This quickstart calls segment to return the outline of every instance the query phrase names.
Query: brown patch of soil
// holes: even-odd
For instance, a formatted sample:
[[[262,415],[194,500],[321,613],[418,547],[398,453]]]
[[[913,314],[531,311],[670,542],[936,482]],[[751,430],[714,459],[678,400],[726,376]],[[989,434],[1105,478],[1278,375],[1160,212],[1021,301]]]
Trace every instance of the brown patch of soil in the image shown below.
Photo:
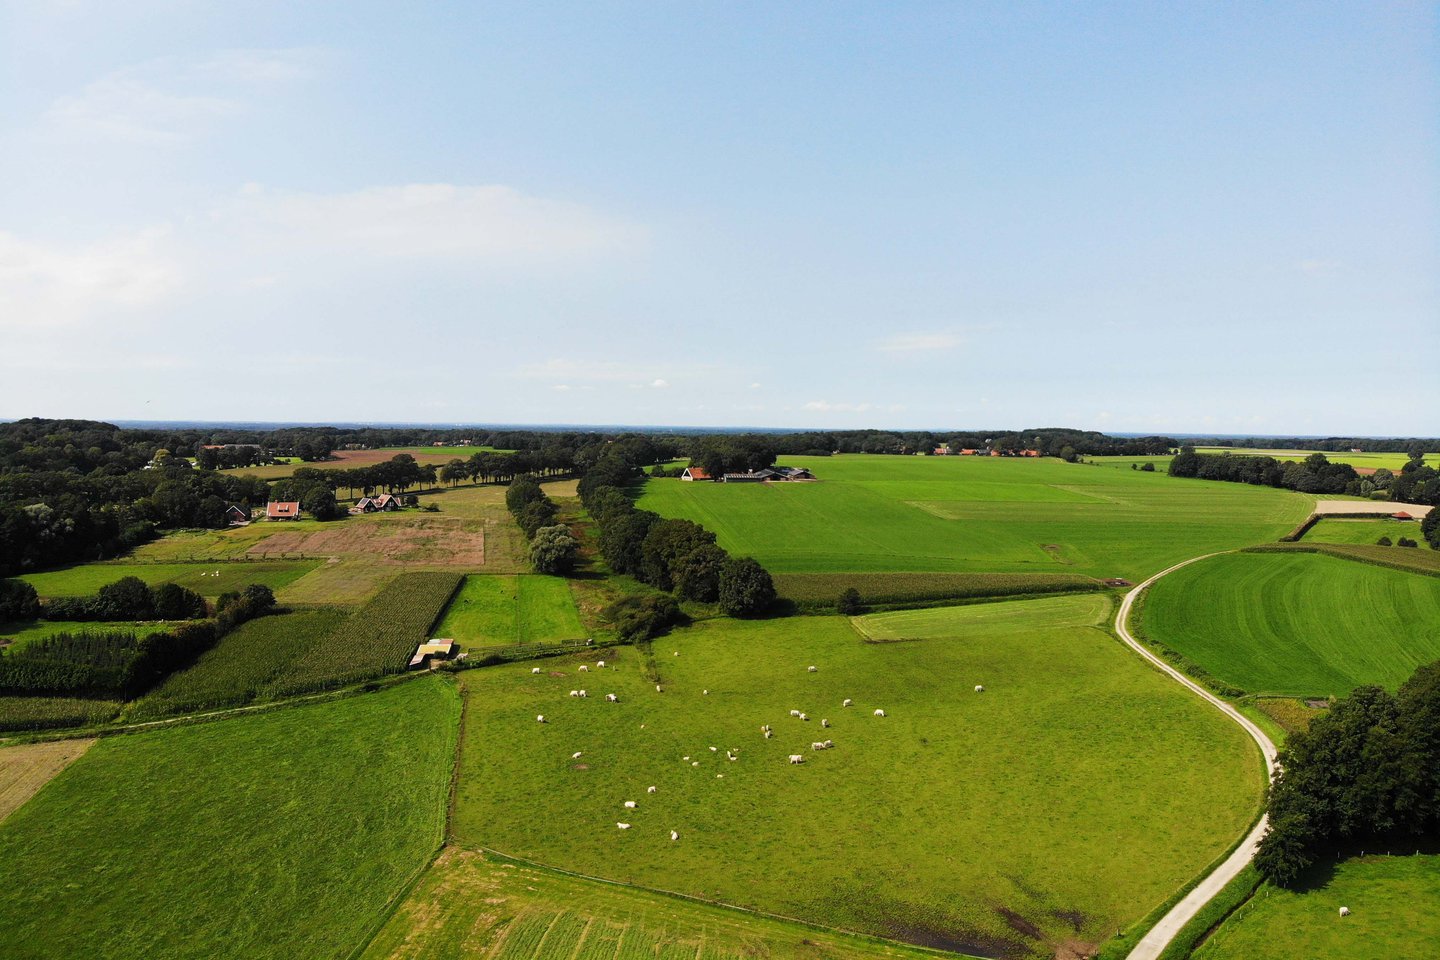
[[[1075,940],[1065,942],[1058,946],[1054,955],[1055,960],[1089,960],[1095,956],[1098,950],[1098,945]]]
[[[22,745],[0,749],[0,822],[17,809],[54,777],[85,752],[95,742],[92,738]]]
[[[1016,911],[1006,907],[997,907],[996,911],[1010,928],[1025,937],[1034,940],[1040,940],[1044,938],[1043,931],[1035,924]]]
[[[277,554],[313,556],[350,556],[390,563],[418,563],[471,568],[483,566],[485,562],[485,536],[482,523],[457,518],[426,516],[407,516],[399,519],[360,519],[336,522],[318,529],[280,531],[257,542],[246,551],[248,556],[264,556]]]
[[[590,765],[582,763],[577,763],[572,766],[572,769],[579,770],[588,770]]]

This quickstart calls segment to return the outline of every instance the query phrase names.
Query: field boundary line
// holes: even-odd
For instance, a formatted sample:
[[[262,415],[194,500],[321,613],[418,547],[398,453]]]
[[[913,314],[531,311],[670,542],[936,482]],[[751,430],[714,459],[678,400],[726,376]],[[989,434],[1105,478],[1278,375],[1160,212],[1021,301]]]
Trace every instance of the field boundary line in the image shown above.
[[[1259,843],[1268,828],[1268,814],[1263,812],[1240,843],[1226,859],[1158,920],[1127,955],[1127,960],[1157,960],[1190,920],[1252,861]],[[1221,551],[1183,561],[1153,575],[1129,591],[1122,600],[1114,622],[1116,632],[1122,641],[1144,659],[1220,711],[1242,728],[1260,749],[1266,765],[1268,779],[1272,781],[1278,770],[1278,751],[1272,740],[1252,721],[1235,708],[1207,690],[1147,648],[1130,633],[1127,623],[1132,607],[1147,588],[1165,576],[1183,567],[1230,551]]]
[[[688,901],[757,917],[791,923],[813,930],[855,938],[876,944],[900,948],[904,950],[941,957],[959,957],[965,960],[985,960],[971,955],[921,946],[848,929],[828,926],[811,921],[744,907],[730,903],[675,891],[585,874],[506,853],[471,842],[455,841],[455,846],[528,867],[573,878],[644,893]]]

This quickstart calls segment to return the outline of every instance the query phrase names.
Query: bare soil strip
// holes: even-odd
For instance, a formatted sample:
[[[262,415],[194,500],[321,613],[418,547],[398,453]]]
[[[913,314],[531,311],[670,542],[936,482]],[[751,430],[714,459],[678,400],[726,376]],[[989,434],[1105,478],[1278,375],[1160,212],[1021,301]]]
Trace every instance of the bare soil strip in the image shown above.
[[[1416,519],[1422,519],[1433,509],[1431,506],[1388,501],[1317,500],[1314,510],[1315,515],[1351,515],[1366,514],[1389,515],[1399,512],[1404,512]]]
[[[72,762],[88,750],[95,741],[91,739],[79,739],[12,746],[0,749],[0,821],[4,820]]]

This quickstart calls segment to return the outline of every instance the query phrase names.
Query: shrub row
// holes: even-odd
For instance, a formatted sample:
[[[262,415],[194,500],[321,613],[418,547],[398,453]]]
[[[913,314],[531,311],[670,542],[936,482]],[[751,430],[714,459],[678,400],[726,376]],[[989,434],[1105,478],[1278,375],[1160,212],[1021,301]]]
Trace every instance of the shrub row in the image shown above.
[[[198,593],[170,582],[152,588],[136,576],[127,576],[101,587],[95,597],[63,597],[53,599],[44,604],[42,614],[47,619],[61,621],[121,621],[188,620],[205,618],[207,610],[204,600]]]
[[[567,574],[573,570],[578,554],[578,544],[566,526],[557,522],[559,508],[544,492],[535,476],[526,474],[514,478],[506,492],[506,505],[530,542],[529,559],[536,572],[558,575]]]

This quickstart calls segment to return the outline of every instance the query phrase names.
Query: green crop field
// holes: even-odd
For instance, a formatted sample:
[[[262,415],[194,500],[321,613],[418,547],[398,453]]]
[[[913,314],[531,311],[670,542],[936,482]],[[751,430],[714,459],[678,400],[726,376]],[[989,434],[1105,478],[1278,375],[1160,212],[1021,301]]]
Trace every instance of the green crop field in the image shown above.
[[[346,958],[383,918],[387,905],[427,863],[442,837],[459,702],[450,681],[429,676],[366,696],[102,740],[0,825],[0,863],[4,863],[5,895],[0,898],[0,949],[7,957],[212,958]]]
[[[129,709],[129,717],[136,720],[243,704],[269,696],[278,682],[313,649],[329,642],[345,619],[344,611],[332,608],[269,615],[244,623],[188,668],[173,674]]]
[[[1383,453],[1335,451],[1291,450],[1256,448],[1236,448],[1196,446],[1196,452],[1211,454],[1229,453],[1241,456],[1268,456],[1278,460],[1300,461],[1315,453],[1322,453],[1330,462],[1348,464],[1360,470],[1384,468],[1397,473],[1409,459],[1406,453]],[[1426,453],[1425,463],[1431,466],[1440,466],[1440,454]]]
[[[1373,545],[1382,537],[1387,537],[1393,542],[1403,536],[1418,541],[1422,540],[1419,530],[1419,524],[1413,521],[1399,521],[1391,519],[1354,519],[1353,518],[1324,518],[1314,525],[1300,541],[1306,543],[1317,543]]]
[[[1344,696],[1359,684],[1381,684],[1393,690],[1421,664],[1440,658],[1440,636],[1433,627],[1440,619],[1440,578],[1312,553],[1278,552],[1228,554],[1195,563],[1163,578],[1150,589],[1142,613],[1144,634],[1190,659],[1222,682],[1249,692],[1299,696]]]
[[[716,533],[722,546],[736,554],[754,556],[776,573],[868,571],[1063,573],[1137,580],[1197,553],[1274,540],[1299,524],[1311,512],[1313,498],[1286,491],[1046,460],[848,455],[820,459],[791,458],[786,463],[813,469],[819,482],[733,485],[664,479],[647,481],[638,505],[664,515],[693,519]]]
[[[810,927],[612,885],[594,883],[507,861],[497,861],[451,846],[364,952],[363,960],[448,960],[457,956],[456,946],[463,943],[463,956],[479,960],[541,960],[564,956],[576,960],[815,960],[863,960],[936,958],[936,953]]]
[[[537,575],[503,576],[468,576],[452,599],[434,633],[438,637],[446,637],[468,646],[479,646],[581,639],[586,636],[568,582],[562,578]]]
[[[537,676],[529,663],[463,673],[469,705],[453,830],[458,840],[590,874],[723,900],[832,926],[979,953],[1049,956],[1066,940],[1098,942],[1143,916],[1229,846],[1259,809],[1262,773],[1257,753],[1238,728],[1128,653],[1104,628],[1112,606],[1108,595],[1081,595],[930,611],[923,642],[866,643],[845,617],[759,621],[709,620],[655,642],[652,667],[634,647],[607,654],[610,666],[581,674],[576,658],[551,659]],[[906,620],[866,617],[867,630],[910,632]],[[812,753],[809,744],[833,737],[835,749]],[[791,708],[808,712],[809,723],[788,716]],[[775,739],[763,739],[760,724],[772,724]],[[587,700],[567,695],[588,687]]]
[[[128,633],[143,636],[171,629],[176,624],[165,622],[145,622],[141,623],[93,621],[31,621],[22,623],[0,624],[0,649],[17,650],[35,640],[61,633],[92,632],[117,633]]]
[[[1343,861],[1321,885],[1298,892],[1264,885],[1254,897],[1221,925],[1194,954],[1195,960],[1290,960],[1294,958],[1383,958],[1387,960],[1435,960],[1440,932],[1440,855],[1370,856]],[[1340,906],[1348,906],[1352,914],[1342,918],[1338,912]]]
[[[263,584],[278,592],[319,565],[313,561],[271,561],[238,564],[222,563],[92,563],[46,572],[22,575],[21,579],[30,582],[42,597],[93,595],[103,586],[127,576],[136,576],[152,586],[173,582],[211,598],[228,591],[240,589],[252,583]]]
[[[0,696],[0,731],[30,731],[94,725],[106,723],[114,719],[120,712],[121,704],[115,701],[54,697],[34,697]]]

